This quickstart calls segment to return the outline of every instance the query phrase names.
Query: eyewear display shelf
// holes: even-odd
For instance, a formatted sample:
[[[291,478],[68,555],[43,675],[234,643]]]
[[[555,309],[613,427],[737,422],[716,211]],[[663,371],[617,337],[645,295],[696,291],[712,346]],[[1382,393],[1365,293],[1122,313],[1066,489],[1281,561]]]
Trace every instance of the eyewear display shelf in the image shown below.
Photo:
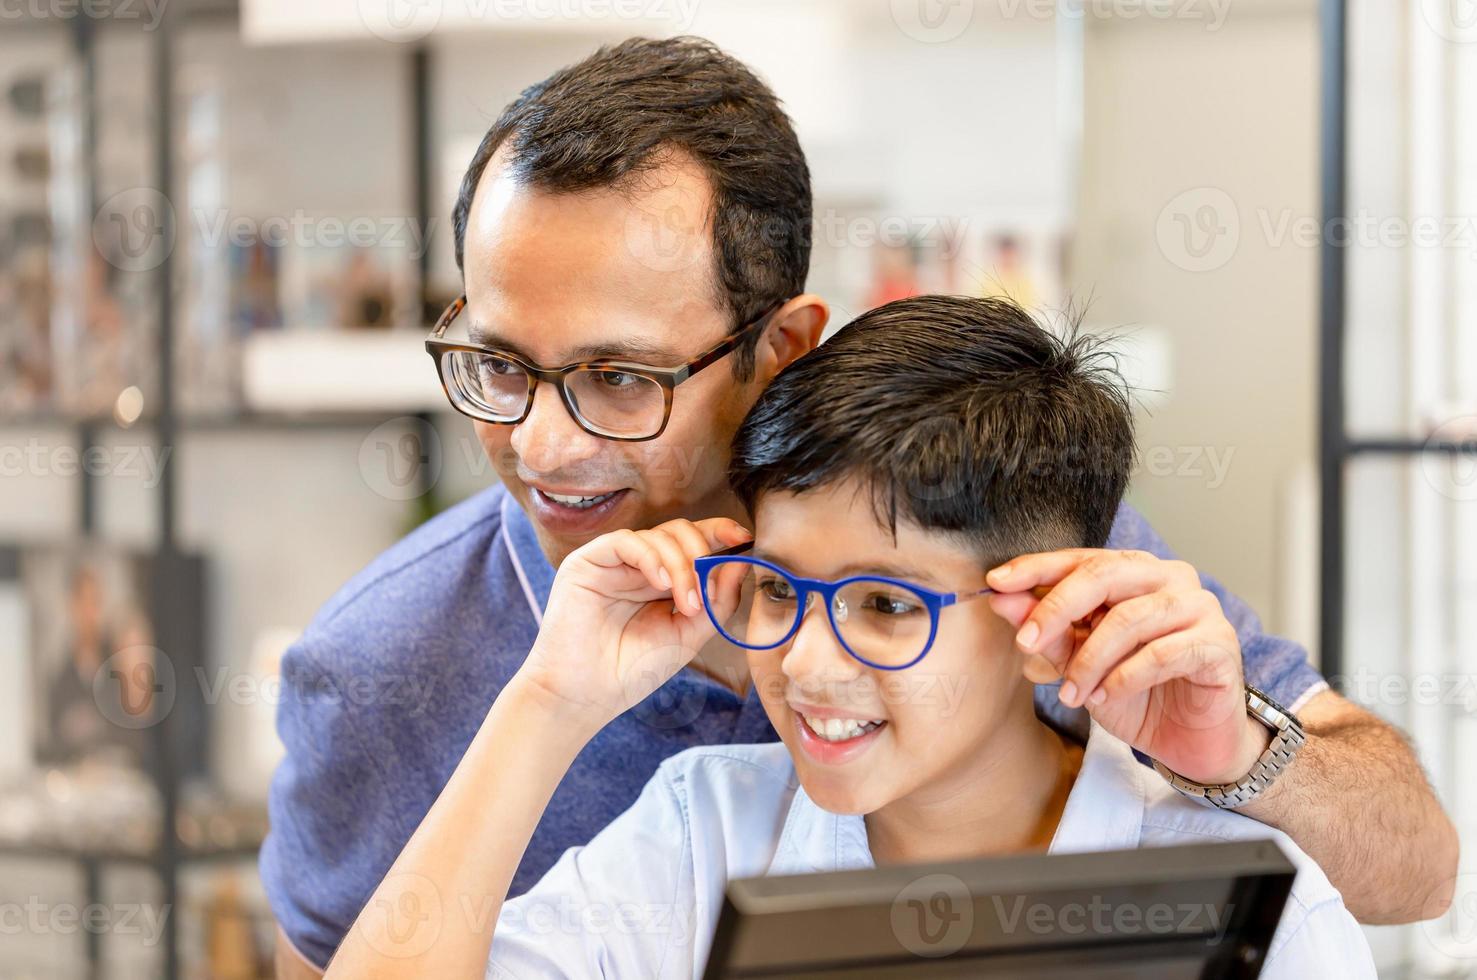
[[[414,417],[424,428],[435,425],[431,413],[337,411],[300,413],[244,411],[190,417],[177,411],[175,311],[171,298],[176,274],[172,255],[151,272],[153,301],[157,308],[158,377],[156,403],[134,426],[152,429],[159,445],[173,450],[164,458],[157,497],[158,533],[151,552],[157,569],[151,588],[158,649],[200,651],[184,634],[199,627],[200,610],[183,608],[200,574],[200,563],[182,551],[177,539],[179,434],[268,430],[289,433],[348,428],[367,429],[393,418]],[[0,856],[6,859],[73,862],[80,871],[88,904],[103,902],[103,872],[110,867],[138,867],[152,870],[160,884],[158,902],[174,912],[162,919],[160,975],[169,980],[182,977],[179,918],[181,873],[186,867],[255,859],[261,841],[255,838],[228,845],[186,845],[178,830],[182,781],[203,765],[208,726],[203,706],[176,703],[150,726],[148,775],[155,786],[162,816],[154,847],[71,847],[52,842],[0,841]],[[204,0],[165,7],[151,35],[151,97],[156,108],[153,185],[172,201],[179,185],[173,166],[176,105],[175,54],[182,30],[192,25],[239,21],[237,0]],[[85,17],[26,25],[42,30],[70,30],[85,86],[80,108],[88,158],[88,213],[95,213],[96,162],[93,155],[97,100],[96,24]],[[413,200],[424,228],[430,198],[429,95],[429,54],[424,48],[408,45],[414,121]],[[35,413],[1,420],[6,424],[72,430],[83,453],[119,426],[112,418],[78,418],[56,413]],[[78,526],[84,540],[95,535],[99,477],[78,474]],[[103,976],[101,937],[84,929],[88,972],[91,977]],[[419,267],[423,285],[429,260],[429,249]],[[197,666],[175,660],[176,672]],[[423,500],[431,487],[422,485]]]

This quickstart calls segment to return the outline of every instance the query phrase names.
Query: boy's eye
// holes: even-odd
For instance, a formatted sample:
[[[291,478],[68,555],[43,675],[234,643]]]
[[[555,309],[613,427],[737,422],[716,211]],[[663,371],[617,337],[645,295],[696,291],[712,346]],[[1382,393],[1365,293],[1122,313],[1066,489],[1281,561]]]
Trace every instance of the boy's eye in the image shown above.
[[[886,616],[903,616],[919,611],[920,607],[917,602],[905,597],[895,594],[874,593],[868,596],[862,608],[867,611],[877,613]]]
[[[795,599],[795,593],[789,582],[783,578],[775,577],[760,581],[757,585],[756,591],[771,601],[786,601]]]

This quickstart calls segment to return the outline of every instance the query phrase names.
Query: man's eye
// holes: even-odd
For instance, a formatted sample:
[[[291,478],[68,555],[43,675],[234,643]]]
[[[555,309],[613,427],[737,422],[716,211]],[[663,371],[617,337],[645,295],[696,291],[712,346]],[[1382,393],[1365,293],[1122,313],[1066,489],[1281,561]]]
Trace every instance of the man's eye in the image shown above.
[[[517,365],[507,359],[491,356],[483,356],[481,360],[481,371],[485,374],[501,376],[517,373],[522,371]]]
[[[641,380],[639,376],[625,372],[611,371],[600,371],[595,373],[596,380],[603,386],[614,389],[625,389],[637,385]]]

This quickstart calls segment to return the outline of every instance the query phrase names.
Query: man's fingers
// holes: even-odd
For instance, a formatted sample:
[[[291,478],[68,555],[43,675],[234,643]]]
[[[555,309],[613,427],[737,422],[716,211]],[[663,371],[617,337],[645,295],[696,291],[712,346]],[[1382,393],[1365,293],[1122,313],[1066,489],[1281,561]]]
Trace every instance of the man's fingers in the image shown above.
[[[1211,728],[1226,721],[1226,711],[1238,714],[1245,708],[1240,692],[1243,683],[1238,650],[1227,645],[1219,635],[1209,635],[1203,630],[1191,629],[1160,637],[1114,667],[1088,702],[1093,707],[1134,697],[1174,680],[1186,679],[1193,683],[1181,686],[1185,700],[1176,704],[1176,714],[1196,727]],[[1234,697],[1225,696],[1227,689],[1236,692]]]
[[[1087,619],[1102,605],[1113,605],[1135,596],[1186,583],[1188,588],[1198,588],[1198,578],[1191,567],[1183,563],[1162,561],[1144,553],[1132,552],[1097,552],[1081,562],[1055,585],[1042,599],[1018,631],[1017,643],[1025,652],[1039,652],[1040,648],[1050,644],[1076,621]]]
[[[993,612],[1017,630],[1037,604],[1037,599],[1030,591],[1021,593],[997,593],[986,596],[986,601]]]
[[[1214,599],[1200,590],[1181,592],[1164,590],[1131,598],[1111,607],[1094,626],[1084,642],[1066,665],[1063,678],[1073,686],[1068,691],[1064,682],[1064,702],[1076,707],[1090,697],[1107,674],[1122,660],[1140,647],[1166,634],[1186,628],[1211,611],[1209,603]]]

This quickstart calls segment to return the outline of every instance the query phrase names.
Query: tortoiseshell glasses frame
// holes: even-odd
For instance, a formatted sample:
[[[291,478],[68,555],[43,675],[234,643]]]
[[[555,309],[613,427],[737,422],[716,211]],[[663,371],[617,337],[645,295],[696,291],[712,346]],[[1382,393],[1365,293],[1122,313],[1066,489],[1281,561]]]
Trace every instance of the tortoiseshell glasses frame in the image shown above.
[[[700,355],[676,367],[664,368],[609,358],[575,362],[551,369],[533,364],[517,354],[490,346],[442,340],[468,303],[464,295],[452,303],[441,316],[424,345],[435,363],[443,389],[454,408],[470,418],[496,425],[517,425],[524,421],[531,410],[539,382],[554,383],[569,414],[584,431],[606,440],[636,442],[656,439],[665,431],[671,416],[674,388],[731,353],[750,335],[764,330],[782,304],[777,304],[760,317],[733,332]],[[618,426],[595,419],[579,404],[582,393],[571,389],[570,378],[586,385],[593,383],[582,379],[631,379],[631,384],[606,385],[609,392],[625,391],[623,410],[632,415],[624,432]],[[469,365],[492,370],[495,377],[505,379],[501,410],[487,402],[480,377],[469,374]],[[660,397],[660,418],[656,413]]]

